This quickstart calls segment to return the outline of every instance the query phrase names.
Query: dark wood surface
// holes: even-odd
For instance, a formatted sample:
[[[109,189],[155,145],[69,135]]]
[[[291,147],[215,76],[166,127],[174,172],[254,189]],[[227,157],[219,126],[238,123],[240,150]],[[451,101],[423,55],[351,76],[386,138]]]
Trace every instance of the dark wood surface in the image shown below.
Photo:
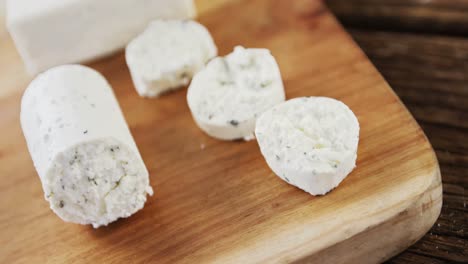
[[[465,191],[468,186],[468,0],[412,0],[408,1],[400,0],[329,0],[327,4],[397,93],[426,133],[437,154],[441,169],[444,190],[443,207],[440,217],[429,233],[406,251],[390,260],[389,263],[468,263],[468,222],[467,195]]]
[[[437,33],[439,34],[464,35],[468,34],[468,0],[328,0],[327,3],[343,23],[347,26],[381,30],[423,32],[431,34]]]

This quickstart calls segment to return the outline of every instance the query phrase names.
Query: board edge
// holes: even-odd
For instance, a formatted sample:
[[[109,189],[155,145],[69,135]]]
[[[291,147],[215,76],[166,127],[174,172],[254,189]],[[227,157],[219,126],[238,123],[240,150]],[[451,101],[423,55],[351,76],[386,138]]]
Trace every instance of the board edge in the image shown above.
[[[431,176],[432,181],[428,188],[419,195],[405,208],[391,217],[358,233],[353,236],[334,245],[294,261],[294,263],[381,263],[402,252],[422,238],[431,228],[434,225],[440,214],[442,206],[442,184],[439,166],[433,150],[431,150],[434,155],[435,166]],[[400,232],[403,228],[406,232]],[[383,237],[386,239],[378,239]]]

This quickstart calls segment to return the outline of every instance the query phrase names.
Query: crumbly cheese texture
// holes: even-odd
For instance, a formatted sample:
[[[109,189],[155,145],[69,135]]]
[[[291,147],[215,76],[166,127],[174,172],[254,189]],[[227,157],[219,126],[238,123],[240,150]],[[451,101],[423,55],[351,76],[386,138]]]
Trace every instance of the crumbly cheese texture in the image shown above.
[[[233,52],[225,57],[218,57],[209,62],[205,68],[194,76],[188,90],[187,101],[193,117],[198,126],[209,135],[215,138],[225,140],[243,139],[248,140],[253,139],[256,119],[265,111],[285,100],[284,88],[279,68],[274,58],[268,49],[248,49],[238,46]]]
[[[191,20],[156,20],[151,23],[143,33],[130,42],[126,49],[126,60],[136,89],[140,96],[147,97],[156,97],[165,92],[187,85],[195,73],[202,69],[208,60],[217,55],[217,48],[209,32],[203,25]]]
[[[41,180],[46,199],[55,213],[65,221],[83,224],[89,224],[98,227],[133,214],[144,206],[147,193],[152,194],[147,170],[129,130],[119,106],[110,86],[100,74],[89,68],[77,65],[66,65],[50,69],[33,80],[24,93],[21,104],[21,125],[33,162]]]
[[[27,69],[32,75],[55,66],[70,63],[76,63],[94,59],[116,51],[124,47],[146,27],[149,22],[155,19],[182,19],[193,18],[196,13],[193,0],[148,0],[142,1],[120,0],[19,0],[7,0],[7,27],[25,64]]]
[[[313,195],[323,195],[339,185],[342,180],[354,169],[356,162],[359,137],[359,123],[353,112],[343,103],[335,99],[323,97],[303,97],[289,100],[265,112],[257,121],[255,133],[262,153],[269,166],[278,177],[291,184]]]

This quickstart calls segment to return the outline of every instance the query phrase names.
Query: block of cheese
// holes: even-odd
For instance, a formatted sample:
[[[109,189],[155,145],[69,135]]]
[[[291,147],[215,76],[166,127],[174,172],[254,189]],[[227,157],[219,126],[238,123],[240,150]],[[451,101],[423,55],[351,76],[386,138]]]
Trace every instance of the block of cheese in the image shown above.
[[[289,100],[272,108],[261,115],[257,121],[255,133],[262,153],[268,164],[275,174],[285,181],[313,195],[321,195],[325,194],[337,186],[355,167],[359,137],[359,123],[352,111],[343,103],[334,99],[323,97],[304,97]]]
[[[89,224],[98,227],[130,215],[143,208],[147,194],[152,194],[147,170],[134,141],[110,85],[99,73],[87,67],[76,65],[65,65],[53,68],[39,75],[27,88],[22,98],[20,120],[29,151],[42,184],[46,199],[55,213],[65,221],[83,224]]]
[[[183,19],[195,17],[195,9],[193,0],[137,0],[40,0],[7,0],[7,27],[28,70],[32,75],[54,66],[70,63],[88,61],[116,51],[122,48],[145,28],[149,22],[157,18],[174,19]]]
[[[284,101],[285,97],[284,89],[280,71],[275,59],[267,49],[248,49],[238,46],[233,52],[225,57],[218,57],[209,62],[205,69],[196,74],[190,85],[187,95],[187,101],[193,117],[198,126],[209,135],[218,139],[227,140],[241,139],[249,140],[254,138],[255,122],[258,116],[273,106]]]
[[[171,90],[187,85],[195,73],[205,66],[206,62],[217,55],[217,48],[210,34],[206,28],[197,22],[190,20],[156,20],[151,23],[143,33],[130,42],[126,49],[126,60],[132,76],[133,81],[137,91],[141,96],[148,97],[156,97],[165,92]]]

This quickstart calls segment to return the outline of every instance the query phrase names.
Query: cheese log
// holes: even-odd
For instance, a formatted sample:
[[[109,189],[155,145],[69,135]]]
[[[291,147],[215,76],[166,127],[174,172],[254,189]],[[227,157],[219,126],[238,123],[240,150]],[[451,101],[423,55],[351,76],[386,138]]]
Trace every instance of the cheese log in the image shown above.
[[[313,195],[321,195],[325,194],[334,188],[354,169],[357,156],[357,150],[359,138],[359,123],[352,111],[343,103],[334,99],[323,97],[304,97],[289,100],[267,111],[258,118],[255,132],[260,149],[267,163],[276,175],[285,181]]]
[[[70,63],[88,61],[116,51],[122,48],[145,28],[149,22],[157,18],[172,19],[182,19],[194,17],[195,11],[193,0],[147,0],[143,1],[125,0],[40,0],[7,0],[7,27],[28,70],[32,75],[54,66]]]
[[[275,60],[268,49],[246,49],[242,47],[236,47],[232,53],[223,58],[219,57],[209,62],[205,69],[195,75],[189,87],[187,97],[188,104],[196,124],[209,135],[217,139],[228,140],[240,139],[249,140],[254,138],[255,122],[258,116],[271,107],[286,100],[280,72]]]
[[[24,93],[21,104],[21,125],[34,165],[41,180],[46,200],[50,202],[51,209],[65,221],[83,224],[91,224],[96,228],[114,221],[119,218],[128,217],[143,207],[146,200],[146,194],[153,194],[149,182],[148,173],[110,86],[100,74],[89,68],[77,65],[65,65],[48,70],[33,80]]]
[[[217,55],[217,49],[211,36],[207,29],[199,23],[189,20],[158,20],[151,23],[142,34],[129,43],[126,49],[126,60],[136,89],[140,96],[147,97],[156,97],[165,92],[171,90],[187,85],[194,74],[204,67],[206,62]]]

